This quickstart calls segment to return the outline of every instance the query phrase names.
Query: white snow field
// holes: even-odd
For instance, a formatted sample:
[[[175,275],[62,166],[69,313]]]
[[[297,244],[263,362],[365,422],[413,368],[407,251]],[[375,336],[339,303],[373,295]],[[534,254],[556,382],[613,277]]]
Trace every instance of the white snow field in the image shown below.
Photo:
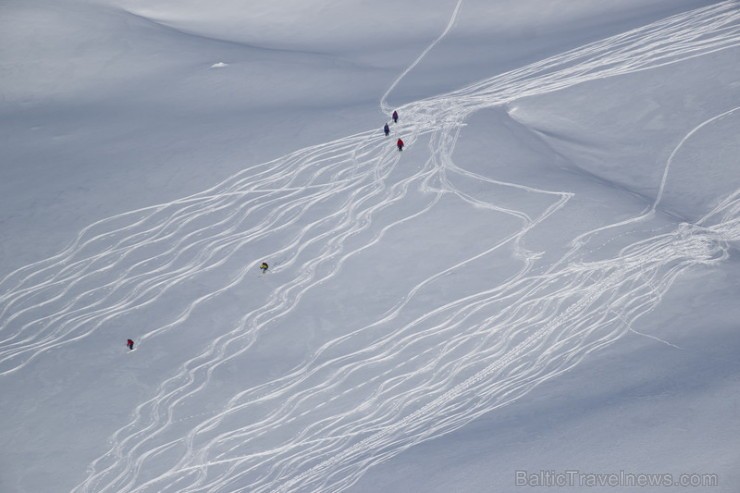
[[[734,0],[470,0],[344,1],[7,0],[0,5],[0,411],[0,492],[83,493],[661,491],[736,492],[740,490],[740,302],[740,4]],[[381,129],[395,108],[401,116],[386,138]]]

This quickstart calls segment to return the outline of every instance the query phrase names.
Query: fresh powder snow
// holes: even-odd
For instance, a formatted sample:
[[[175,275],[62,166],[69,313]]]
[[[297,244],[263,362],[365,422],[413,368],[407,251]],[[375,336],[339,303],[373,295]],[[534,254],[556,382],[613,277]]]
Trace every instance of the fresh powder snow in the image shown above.
[[[740,484],[740,358],[740,262],[740,63],[740,5],[735,0],[455,0],[266,2],[171,0],[10,0],[0,5],[0,110],[2,157],[0,171],[0,373],[0,492],[83,493],[661,491],[736,492]]]

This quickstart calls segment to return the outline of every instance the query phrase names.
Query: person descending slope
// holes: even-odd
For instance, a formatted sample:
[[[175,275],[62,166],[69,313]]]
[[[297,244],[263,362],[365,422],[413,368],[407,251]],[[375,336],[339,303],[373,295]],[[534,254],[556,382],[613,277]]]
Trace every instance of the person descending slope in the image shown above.
[[[400,137],[397,142],[397,146],[399,151],[402,151],[404,146],[404,143],[402,139]]]
[[[134,346],[134,341],[132,339],[128,339],[127,342],[127,347],[130,349],[128,350],[133,350]]]
[[[384,128],[383,128],[385,136],[387,136],[389,135],[390,131],[388,123],[385,123]]]
[[[397,123],[398,121],[398,113],[395,109],[392,115],[392,116],[394,123]]]
[[[267,263],[265,262],[264,262],[260,265],[260,269],[261,269],[263,274],[266,273],[269,267]]]

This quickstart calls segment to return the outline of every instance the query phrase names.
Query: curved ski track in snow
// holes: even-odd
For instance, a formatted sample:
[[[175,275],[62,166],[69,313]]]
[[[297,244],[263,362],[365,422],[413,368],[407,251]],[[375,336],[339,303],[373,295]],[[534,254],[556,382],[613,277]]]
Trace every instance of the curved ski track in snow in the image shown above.
[[[729,242],[740,240],[740,192],[728,197],[701,221],[624,246],[616,257],[587,262],[580,256],[592,235],[605,228],[624,227],[645,219],[646,214],[578,236],[565,256],[543,269],[521,243],[527,234],[565,206],[571,194],[492,180],[458,168],[451,159],[461,127],[470,113],[529,95],[546,93],[592,80],[644,70],[740,45],[738,10],[733,1],[681,14],[492,78],[448,94],[401,107],[407,151],[399,153],[374,130],[305,149],[249,169],[208,190],[183,199],[105,219],[84,229],[73,244],[56,256],[15,271],[0,282],[0,373],[8,378],[51,350],[85,338],[124,315],[172,300],[183,283],[203,282],[204,290],[180,303],[170,322],[148,332],[144,341],[181,327],[202,307],[248,281],[263,258],[276,259],[266,304],[245,309],[233,327],[176,370],[110,439],[110,449],[90,466],[87,478],[73,490],[78,493],[342,491],[357,481],[367,469],[424,440],[455,430],[481,415],[521,397],[537,385],[573,367],[588,354],[623,335],[632,322],[655,307],[678,275],[693,267],[725,260]],[[345,262],[380,241],[388,231],[422,215],[449,193],[477,207],[516,218],[520,229],[462,262],[467,265],[506,246],[522,261],[520,270],[502,283],[451,301],[419,317],[403,317],[417,292],[452,272],[445,268],[414,286],[398,304],[369,324],[326,343],[292,370],[267,382],[235,393],[221,409],[182,417],[180,405],[196,401],[216,370],[234,359],[245,358],[261,335],[279,324],[312,288],[335,278]],[[546,198],[550,203],[535,215],[472,197],[451,183],[452,174]],[[397,166],[400,158],[426,140],[430,155],[423,167]],[[383,210],[404,210],[399,220],[381,222]],[[358,349],[352,338],[366,335],[371,342]],[[414,194],[416,210],[401,209]]]

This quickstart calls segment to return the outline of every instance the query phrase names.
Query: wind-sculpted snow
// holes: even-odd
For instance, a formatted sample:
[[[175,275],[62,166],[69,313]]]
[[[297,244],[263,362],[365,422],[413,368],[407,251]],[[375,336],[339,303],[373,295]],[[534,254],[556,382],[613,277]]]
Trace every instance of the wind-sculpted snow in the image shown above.
[[[655,308],[676,278],[689,269],[726,260],[730,243],[740,239],[740,191],[727,198],[696,224],[685,224],[624,246],[615,255],[595,260],[586,257],[586,248],[604,231],[628,234],[654,217],[655,205],[636,217],[578,235],[561,258],[546,264],[524,246],[526,236],[567,205],[573,194],[494,180],[457,167],[452,157],[466,118],[476,111],[526,96],[554,91],[592,80],[644,70],[740,45],[737,3],[726,2],[680,15],[551,58],[445,95],[405,105],[400,111],[407,150],[400,154],[374,130],[308,148],[251,168],[198,195],[105,219],[83,230],[72,245],[58,255],[11,273],[0,284],[0,373],[8,378],[56,348],[85,339],[123,315],[171,302],[184,284],[203,288],[181,302],[169,321],[149,331],[143,341],[152,340],[183,325],[199,308],[226,296],[253,275],[262,259],[277,259],[266,303],[241,312],[230,330],[222,332],[160,384],[156,392],[137,406],[131,420],[111,437],[109,450],[90,466],[87,477],[74,492],[196,492],[341,491],[355,483],[367,469],[418,443],[459,428],[474,419],[524,395],[539,384],[570,369],[590,353],[620,338],[637,318]],[[408,316],[418,293],[451,273],[444,267],[413,286],[397,304],[366,325],[348,328],[345,334],[324,343],[292,369],[261,384],[232,390],[222,407],[189,417],[184,430],[179,410],[186,404],[193,409],[219,367],[253,356],[254,345],[298,307],[310,292],[337,279],[346,263],[381,242],[388,233],[425,214],[448,195],[485,212],[510,216],[519,226],[455,266],[474,267],[480,258],[508,247],[521,265],[508,279],[471,294],[456,296],[422,315]],[[493,199],[481,199],[454,184],[455,176],[541,198],[545,205],[533,213]],[[423,166],[403,166],[402,155],[429,153]]]

